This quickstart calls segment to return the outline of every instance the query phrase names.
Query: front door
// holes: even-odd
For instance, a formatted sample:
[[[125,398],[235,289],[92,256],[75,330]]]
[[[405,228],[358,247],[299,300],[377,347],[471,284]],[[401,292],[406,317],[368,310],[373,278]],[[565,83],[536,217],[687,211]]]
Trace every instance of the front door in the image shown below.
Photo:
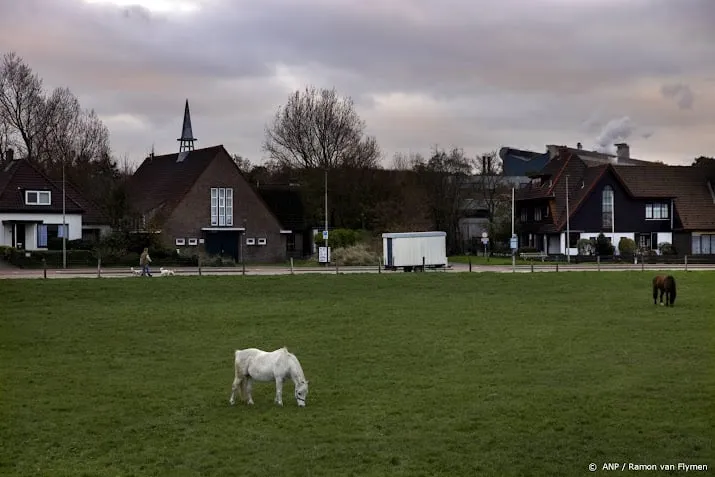
[[[206,250],[209,255],[215,255],[227,258],[233,258],[237,263],[239,260],[239,241],[240,235],[238,231],[210,231],[206,233],[205,240],[205,244]]]
[[[13,243],[13,247],[19,249],[26,249],[26,228],[24,223],[14,223]]]

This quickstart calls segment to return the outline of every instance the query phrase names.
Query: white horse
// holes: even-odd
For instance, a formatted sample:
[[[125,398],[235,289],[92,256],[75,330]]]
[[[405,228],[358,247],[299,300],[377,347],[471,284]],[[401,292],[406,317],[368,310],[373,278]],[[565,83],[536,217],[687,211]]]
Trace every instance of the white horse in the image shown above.
[[[283,383],[288,377],[292,380],[295,388],[294,395],[299,407],[305,407],[308,393],[308,381],[305,377],[303,370],[296,356],[283,347],[277,350],[269,352],[254,348],[236,350],[234,362],[235,376],[232,386],[232,392],[229,401],[231,405],[235,405],[235,395],[238,390],[241,400],[248,400],[249,406],[254,404],[251,393],[252,381],[258,381],[265,382],[274,380],[276,384],[275,402],[282,407],[282,391]]]

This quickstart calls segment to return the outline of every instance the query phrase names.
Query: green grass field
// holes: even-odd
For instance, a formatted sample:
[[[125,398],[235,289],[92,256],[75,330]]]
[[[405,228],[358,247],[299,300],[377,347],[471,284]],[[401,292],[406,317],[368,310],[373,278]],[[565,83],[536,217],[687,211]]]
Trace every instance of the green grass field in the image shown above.
[[[680,292],[674,309],[652,305],[649,272],[570,273],[554,274],[446,274],[322,275],[267,277],[181,277],[145,280],[126,279],[0,280],[0,381],[0,474],[23,476],[402,476],[570,476],[602,474],[587,471],[589,463],[622,462],[657,465],[681,462],[714,466],[712,441],[715,412],[715,275],[711,272],[675,272]],[[307,408],[296,407],[292,382],[284,390],[284,408],[273,405],[274,384],[255,383],[255,406],[228,406],[235,348],[255,346],[271,350],[285,345],[299,357],[311,385]],[[682,474],[649,470],[648,476]]]

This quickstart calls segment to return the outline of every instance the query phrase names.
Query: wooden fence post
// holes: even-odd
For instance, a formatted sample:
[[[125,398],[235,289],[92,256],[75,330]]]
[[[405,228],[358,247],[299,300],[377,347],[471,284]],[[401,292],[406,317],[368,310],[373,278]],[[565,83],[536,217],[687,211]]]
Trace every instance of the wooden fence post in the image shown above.
[[[468,255],[469,268],[469,272],[472,272],[472,265],[471,256]]]
[[[601,267],[600,266],[601,264],[600,259],[600,255],[597,255],[597,271],[600,271]]]
[[[381,270],[382,268],[381,263],[382,265],[381,258],[378,258],[378,274],[381,274]]]
[[[688,257],[686,254],[684,257],[685,270],[687,273],[688,269]]]
[[[644,259],[645,258],[641,257],[641,271],[644,271],[645,270],[644,263]]]
[[[47,266],[46,259],[44,256],[42,260],[43,266],[43,278],[46,279],[47,277]]]
[[[531,269],[532,274],[534,272],[534,268],[533,261],[530,265]]]
[[[290,274],[293,275],[294,273],[294,261],[292,256],[290,259]]]
[[[201,276],[202,276],[201,260],[201,256],[199,253],[198,258],[198,262],[197,260],[198,266],[198,275]]]
[[[101,278],[101,253],[98,253],[97,270],[97,278]]]
[[[556,272],[560,271],[559,270],[559,264],[557,261],[556,266]]]

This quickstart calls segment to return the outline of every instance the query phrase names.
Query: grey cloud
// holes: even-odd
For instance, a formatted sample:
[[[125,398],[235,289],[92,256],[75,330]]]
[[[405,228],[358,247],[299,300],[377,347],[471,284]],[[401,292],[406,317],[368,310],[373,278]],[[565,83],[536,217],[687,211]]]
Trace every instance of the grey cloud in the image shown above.
[[[661,87],[661,94],[666,98],[674,100],[680,109],[691,109],[693,105],[694,97],[692,90],[689,86],[681,83],[677,83],[675,84],[666,84]]]
[[[570,140],[595,141],[608,122],[625,116],[659,138],[661,129],[674,123],[715,121],[702,116],[715,99],[699,89],[692,78],[715,77],[712,50],[714,42],[715,1],[709,0],[547,1],[497,0],[390,0],[304,0],[297,2],[282,0],[208,0],[205,10],[182,18],[158,14],[139,8],[111,8],[82,5],[82,0],[0,0],[0,43],[18,51],[48,83],[67,85],[80,96],[83,104],[107,116],[122,113],[142,117],[154,130],[113,132],[113,145],[120,151],[153,138],[166,137],[166,147],[173,148],[185,97],[190,99],[196,132],[204,144],[213,139],[233,145],[249,157],[259,156],[264,123],[286,99],[290,88],[276,77],[278,64],[296,70],[299,82],[332,87],[355,98],[358,109],[385,150],[428,142],[463,142],[479,150],[493,149],[498,142],[541,144]],[[698,92],[698,108],[681,119],[640,94],[651,87],[655,98],[669,95],[657,88],[683,83]],[[415,106],[396,120],[379,108],[378,95],[397,92],[425,96],[440,107],[437,112]],[[685,106],[688,97],[681,88],[671,98]],[[629,140],[646,139],[634,129]],[[42,37],[31,33],[35,28],[44,32]]]

